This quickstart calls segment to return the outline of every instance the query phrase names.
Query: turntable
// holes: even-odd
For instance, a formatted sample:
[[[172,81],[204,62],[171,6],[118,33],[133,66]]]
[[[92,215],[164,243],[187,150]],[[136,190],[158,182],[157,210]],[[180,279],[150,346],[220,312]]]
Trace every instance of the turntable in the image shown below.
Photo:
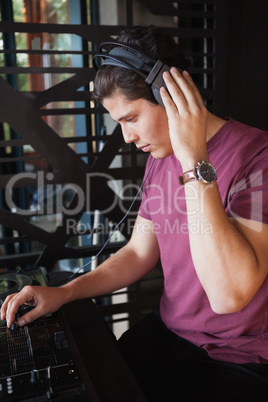
[[[6,296],[13,293],[19,292],[23,287],[27,285],[44,286],[48,286],[48,282],[46,270],[42,267],[35,269],[22,272],[18,271],[14,272],[7,272],[0,275],[0,299],[4,300]]]

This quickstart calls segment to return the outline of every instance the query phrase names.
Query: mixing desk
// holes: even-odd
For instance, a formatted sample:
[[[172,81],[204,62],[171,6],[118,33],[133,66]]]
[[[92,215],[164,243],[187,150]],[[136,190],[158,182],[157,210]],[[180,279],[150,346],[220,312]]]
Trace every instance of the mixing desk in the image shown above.
[[[0,321],[0,400],[4,402],[13,402],[17,401],[26,402],[63,401],[77,402],[81,401],[94,402],[144,402],[145,399],[136,381],[118,350],[115,338],[112,332],[98,312],[95,305],[91,299],[84,299],[67,304],[55,313],[41,317],[32,323],[23,327],[18,327],[17,322],[20,316],[33,307],[26,305],[21,306],[11,327],[7,328],[5,321]],[[7,295],[18,291],[28,284],[47,286],[49,282],[43,269],[38,269],[24,273],[5,273],[0,276],[0,300],[4,300]]]
[[[69,328],[62,311],[58,311],[56,314],[45,316],[26,326],[18,328],[15,320],[10,329],[6,327],[5,321],[0,321],[0,399],[8,401],[46,401],[50,400],[63,401],[98,401],[97,397],[87,373],[81,361]],[[16,319],[31,307],[23,306],[19,310]]]

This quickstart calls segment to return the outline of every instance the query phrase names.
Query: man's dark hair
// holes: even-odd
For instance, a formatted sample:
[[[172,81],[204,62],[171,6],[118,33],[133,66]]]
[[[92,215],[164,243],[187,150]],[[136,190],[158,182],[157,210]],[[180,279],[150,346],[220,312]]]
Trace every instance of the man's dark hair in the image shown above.
[[[187,62],[179,46],[173,38],[158,27],[152,26],[138,26],[121,32],[116,40],[119,42],[127,44],[135,47],[156,61],[160,60],[171,67],[172,66],[178,67],[183,70],[187,69]],[[92,99],[97,102],[102,103],[104,99],[113,96],[117,91],[131,101],[143,98],[153,103],[157,104],[150,87],[140,75],[133,71],[119,67],[108,65],[103,65],[98,69],[94,82],[94,90],[92,94]]]

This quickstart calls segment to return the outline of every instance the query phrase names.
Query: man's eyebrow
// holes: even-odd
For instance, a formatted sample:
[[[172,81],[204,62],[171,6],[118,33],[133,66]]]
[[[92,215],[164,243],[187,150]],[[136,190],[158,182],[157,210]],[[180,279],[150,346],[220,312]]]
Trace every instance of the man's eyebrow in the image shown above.
[[[117,121],[119,122],[128,118],[130,114],[131,116],[132,112],[128,112],[128,113],[120,117]]]

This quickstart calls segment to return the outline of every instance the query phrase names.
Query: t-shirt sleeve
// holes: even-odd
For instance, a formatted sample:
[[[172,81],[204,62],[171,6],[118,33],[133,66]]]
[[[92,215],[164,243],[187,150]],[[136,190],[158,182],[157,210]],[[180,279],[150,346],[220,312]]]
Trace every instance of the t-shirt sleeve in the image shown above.
[[[263,152],[254,158],[233,185],[229,193],[229,201],[226,210],[228,216],[235,218],[239,217],[268,224],[268,152]]]

